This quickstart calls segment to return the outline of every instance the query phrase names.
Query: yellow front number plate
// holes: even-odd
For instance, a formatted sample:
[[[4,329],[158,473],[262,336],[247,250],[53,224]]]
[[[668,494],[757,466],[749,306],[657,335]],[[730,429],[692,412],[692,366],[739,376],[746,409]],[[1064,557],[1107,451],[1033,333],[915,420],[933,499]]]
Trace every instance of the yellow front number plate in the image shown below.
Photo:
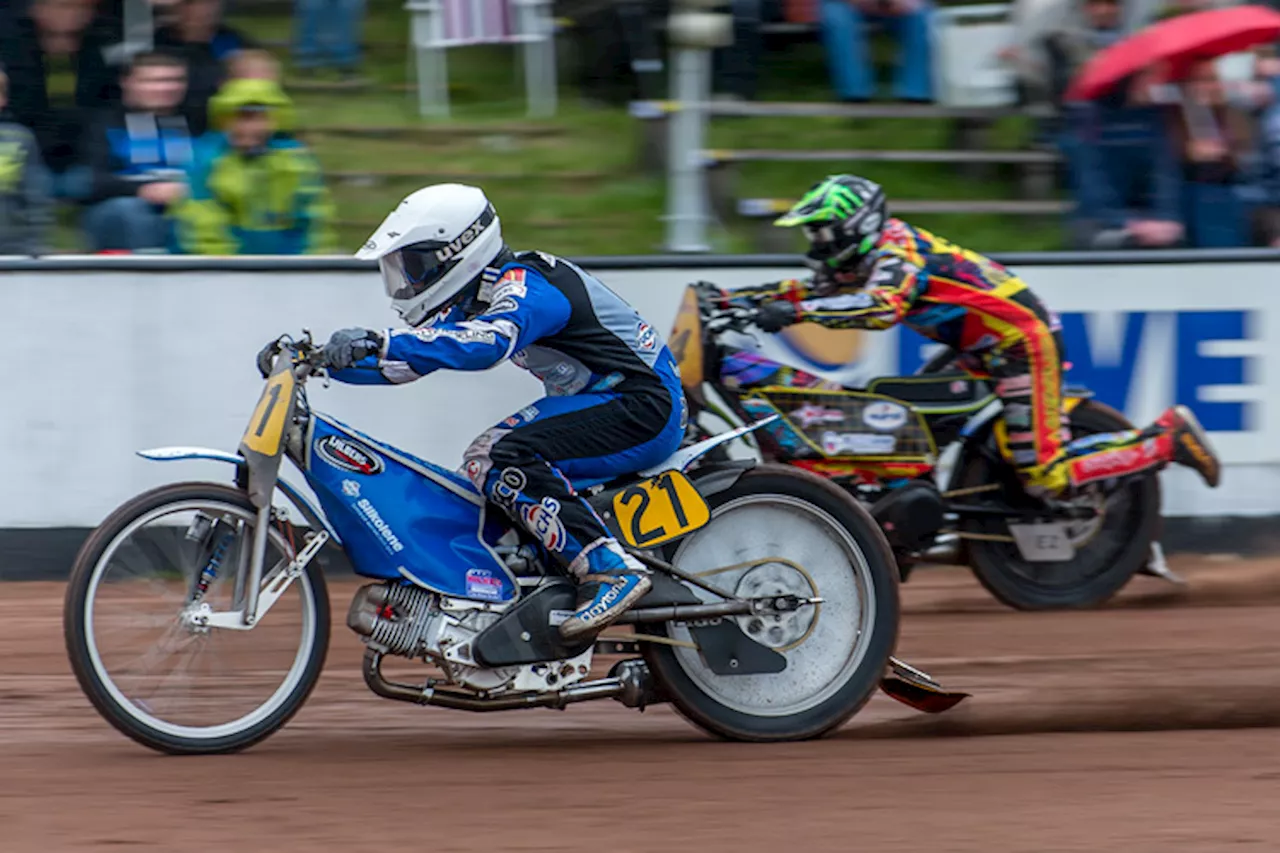
[[[613,507],[622,534],[630,545],[641,548],[648,548],[675,538],[701,527],[710,520],[710,511],[705,501],[685,475],[677,471],[668,471],[654,478],[632,485],[614,496]]]
[[[268,380],[241,443],[250,450],[268,456],[275,456],[279,451],[294,384],[293,372],[287,369],[275,374]]]

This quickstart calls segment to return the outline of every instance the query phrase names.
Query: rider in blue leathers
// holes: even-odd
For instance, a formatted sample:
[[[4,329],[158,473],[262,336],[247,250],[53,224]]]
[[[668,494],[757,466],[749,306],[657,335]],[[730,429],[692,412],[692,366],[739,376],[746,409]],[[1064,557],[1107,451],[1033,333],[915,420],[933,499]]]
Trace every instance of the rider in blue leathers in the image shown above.
[[[378,258],[393,304],[413,328],[384,330],[350,329],[335,332],[325,348],[333,379],[356,384],[401,384],[442,369],[484,371],[508,359],[542,379],[547,395],[483,433],[465,450],[462,470],[486,496],[526,528],[580,585],[579,608],[559,629],[567,639],[598,632],[641,598],[651,585],[647,570],[621,547],[573,486],[574,481],[601,481],[657,464],[677,450],[685,430],[687,413],[676,364],[661,335],[619,296],[574,263],[540,252],[513,253],[502,241],[495,212],[477,188],[446,184],[425,188],[408,197],[385,221],[358,256]]]

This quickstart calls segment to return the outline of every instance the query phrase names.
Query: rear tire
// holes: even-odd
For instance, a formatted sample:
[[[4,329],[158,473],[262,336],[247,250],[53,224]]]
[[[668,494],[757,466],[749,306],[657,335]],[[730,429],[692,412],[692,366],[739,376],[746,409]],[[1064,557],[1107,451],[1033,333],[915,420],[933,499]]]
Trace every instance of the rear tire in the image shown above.
[[[642,642],[643,653],[661,694],[685,717],[708,732],[732,740],[764,742],[801,740],[822,736],[848,721],[875,693],[897,642],[899,619],[897,571],[889,546],[868,512],[842,490],[819,477],[787,466],[764,464],[747,471],[732,487],[708,498],[713,518],[706,526],[665,549],[664,557],[680,568],[697,573],[700,567],[680,564],[681,557],[705,545],[726,554],[738,546],[739,559],[761,559],[747,555],[752,545],[740,539],[705,541],[731,533],[733,513],[746,510],[741,519],[761,519],[761,512],[777,506],[779,522],[797,512],[795,525],[782,525],[799,534],[805,525],[829,532],[829,541],[849,556],[851,573],[842,566],[805,566],[812,584],[815,575],[828,579],[812,594],[826,598],[800,641],[776,649],[788,659],[788,669],[778,674],[715,677],[695,650]],[[840,665],[830,681],[822,682],[807,706],[771,708],[764,697],[798,683],[797,694],[812,687],[803,674]],[[759,543],[766,549],[781,546],[797,556],[814,545],[812,537],[769,537]],[[687,632],[669,625],[638,625],[638,631],[688,639]],[[762,705],[731,707],[725,697],[746,691]],[[852,648],[844,653],[836,642],[841,635],[853,634]],[[843,623],[853,604],[861,620],[852,626]],[[854,597],[841,595],[850,579],[860,593]],[[779,692],[778,704],[792,701]],[[768,496],[780,497],[776,504],[769,503]],[[792,669],[798,658],[806,665]],[[710,594],[694,590],[711,602]],[[744,686],[749,678],[758,688]],[[832,592],[846,600],[832,599]]]
[[[1096,607],[1113,597],[1144,566],[1161,523],[1161,501],[1158,474],[1153,472],[1123,486],[1117,494],[1108,498],[1103,527],[1066,566],[1073,566],[1078,576],[1058,585],[1039,581],[1051,571],[1062,571],[1063,563],[1034,563],[1023,560],[1014,543],[974,540],[966,542],[970,567],[981,584],[1001,603],[1018,610],[1084,609]],[[1103,404],[1086,399],[1071,414],[1072,438],[1134,428],[1120,413]],[[973,460],[962,475],[960,486],[972,486],[994,481],[989,462],[981,458]],[[1003,520],[972,521],[966,530],[1008,535],[1008,529]],[[1111,510],[1123,500],[1123,509]],[[1099,539],[1111,547],[1102,549]]]

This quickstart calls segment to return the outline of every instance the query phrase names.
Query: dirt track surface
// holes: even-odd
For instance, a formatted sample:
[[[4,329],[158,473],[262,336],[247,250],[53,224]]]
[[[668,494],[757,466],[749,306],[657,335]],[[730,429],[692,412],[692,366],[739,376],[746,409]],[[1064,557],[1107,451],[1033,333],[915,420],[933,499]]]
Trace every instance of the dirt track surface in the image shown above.
[[[246,754],[212,758],[159,757],[125,739],[95,714],[71,677],[61,640],[62,585],[0,584],[0,851],[139,849],[166,851],[588,851],[923,851],[1276,850],[1280,772],[1280,720],[1280,563],[1174,563],[1191,581],[1184,591],[1141,577],[1110,608],[1088,613],[1020,614],[998,607],[959,570],[920,572],[903,588],[907,606],[899,655],[974,698],[940,717],[926,717],[881,695],[841,731],[824,741],[766,746],[714,742],[662,706],[639,714],[612,702],[482,716],[391,703],[368,694],[359,676],[359,640],[341,624],[352,586],[334,584],[335,627],[326,672],[309,703],[286,729]]]

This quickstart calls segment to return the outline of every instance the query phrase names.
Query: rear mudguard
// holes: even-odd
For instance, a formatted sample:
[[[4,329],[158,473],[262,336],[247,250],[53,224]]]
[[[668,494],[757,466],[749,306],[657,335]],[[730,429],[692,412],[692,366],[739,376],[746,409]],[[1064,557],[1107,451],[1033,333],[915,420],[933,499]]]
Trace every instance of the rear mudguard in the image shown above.
[[[188,460],[202,460],[223,462],[236,466],[237,484],[241,483],[248,462],[240,455],[214,449],[197,447],[165,447],[138,451],[138,455],[149,460],[166,462]],[[324,530],[335,545],[342,546],[341,539],[322,514],[299,490],[285,479],[281,478],[276,481],[277,486],[297,509],[313,530]]]

